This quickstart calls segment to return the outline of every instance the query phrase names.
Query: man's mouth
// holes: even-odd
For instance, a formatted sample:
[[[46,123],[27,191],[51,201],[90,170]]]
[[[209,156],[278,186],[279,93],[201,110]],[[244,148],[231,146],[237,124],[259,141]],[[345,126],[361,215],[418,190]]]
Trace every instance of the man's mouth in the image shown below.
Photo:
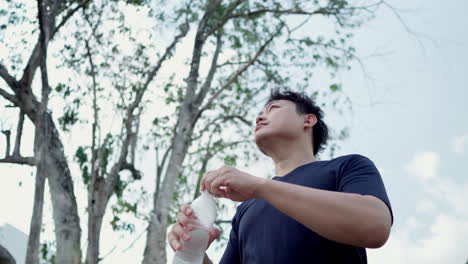
[[[256,126],[255,131],[256,131],[262,127],[262,126],[266,126],[266,124],[264,123],[260,123],[262,124],[259,124]]]

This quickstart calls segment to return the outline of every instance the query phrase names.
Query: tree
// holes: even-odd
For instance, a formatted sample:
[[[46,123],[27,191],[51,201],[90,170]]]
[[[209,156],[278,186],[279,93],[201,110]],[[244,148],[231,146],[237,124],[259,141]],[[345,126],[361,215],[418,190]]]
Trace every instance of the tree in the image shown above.
[[[365,1],[355,4],[345,1],[280,1],[210,0],[201,2],[185,1],[155,1],[151,13],[142,1],[44,1],[37,1],[38,19],[28,18],[37,41],[20,79],[16,79],[21,60],[9,58],[9,70],[4,60],[0,60],[0,75],[12,93],[0,88],[0,95],[19,110],[14,151],[10,156],[10,130],[4,132],[7,139],[6,155],[1,162],[33,165],[37,167],[34,214],[31,232],[31,258],[30,263],[37,263],[42,212],[43,186],[46,177],[50,186],[56,235],[58,263],[81,263],[81,230],[69,161],[76,162],[81,171],[81,177],[87,188],[87,240],[86,263],[100,262],[100,234],[106,210],[112,197],[118,198],[112,208],[114,229],[132,229],[119,220],[122,212],[138,213],[136,204],[125,200],[123,193],[127,186],[142,175],[135,163],[136,155],[147,155],[146,149],[153,147],[156,153],[157,172],[143,263],[166,263],[166,229],[173,219],[184,196],[197,197],[199,181],[212,161],[221,160],[231,164],[256,157],[250,136],[254,113],[271,87],[292,87],[305,91],[316,67],[324,67],[332,73],[349,67],[349,61],[355,58],[355,50],[349,43],[353,29],[371,17],[383,1]],[[88,143],[78,146],[73,159],[66,157],[60,134],[72,133],[74,125],[91,129]],[[34,157],[21,157],[20,146],[25,114],[35,127]],[[148,25],[143,30],[152,31],[147,37],[138,39],[136,26],[127,21],[131,10],[154,20],[154,25]],[[166,67],[174,56],[185,53],[177,44],[186,41],[193,41],[193,46],[186,69]],[[315,89],[312,96],[342,97],[340,84],[332,83],[327,91]],[[331,25],[333,32],[324,36],[303,31],[316,23]],[[62,72],[77,73],[64,80],[47,74],[51,63]],[[103,116],[110,112],[120,119],[117,129],[104,129],[108,121]],[[41,71],[41,101],[35,93],[33,79],[38,66]],[[50,96],[59,96],[64,107],[48,104]],[[25,23],[27,18],[8,21],[8,28]],[[21,10],[21,4],[11,3],[11,9]],[[163,104],[166,110],[150,113],[151,106],[161,110]],[[151,116],[152,124],[144,124],[145,117]],[[52,39],[54,43],[52,52],[46,52]],[[129,178],[122,177],[123,171],[131,172]],[[152,100],[146,97],[152,92]],[[10,40],[0,39],[5,44]],[[5,14],[9,18],[17,15]],[[60,35],[54,38],[60,28]]]
[[[39,238],[42,215],[42,207],[43,185],[45,174],[47,174],[48,182],[51,189],[54,219],[56,226],[55,230],[58,248],[57,253],[57,260],[61,263],[79,263],[81,258],[80,242],[81,234],[77,209],[70,172],[63,151],[63,146],[61,142],[52,117],[50,113],[46,111],[49,89],[48,85],[46,60],[48,43],[73,14],[86,5],[86,1],[67,2],[63,1],[37,1],[40,18],[39,22],[40,34],[36,32],[37,40],[22,74],[20,79],[15,78],[4,65],[0,63],[0,75],[13,93],[0,89],[0,95],[19,109],[19,118],[14,151],[12,155],[7,151],[6,156],[0,161],[4,162],[39,166],[37,172],[37,180],[34,211],[31,226],[30,237],[28,242],[29,252],[28,261],[38,262]],[[20,151],[21,137],[25,114],[36,127],[36,143],[34,149],[34,157],[22,157]],[[43,97],[40,102],[32,90],[32,84],[35,72],[40,65],[41,70],[43,90],[41,94]],[[18,3],[9,3],[17,9],[22,8],[22,4]],[[11,17],[21,20],[13,11]],[[18,72],[16,65],[10,69]],[[13,18],[12,25],[16,22]]]

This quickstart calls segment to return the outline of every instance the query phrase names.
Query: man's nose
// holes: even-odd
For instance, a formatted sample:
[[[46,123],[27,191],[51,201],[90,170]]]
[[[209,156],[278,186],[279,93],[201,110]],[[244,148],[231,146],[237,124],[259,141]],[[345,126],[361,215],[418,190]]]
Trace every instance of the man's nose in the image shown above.
[[[257,124],[262,121],[264,120],[264,118],[262,114],[261,114],[257,116],[256,119],[256,124]]]

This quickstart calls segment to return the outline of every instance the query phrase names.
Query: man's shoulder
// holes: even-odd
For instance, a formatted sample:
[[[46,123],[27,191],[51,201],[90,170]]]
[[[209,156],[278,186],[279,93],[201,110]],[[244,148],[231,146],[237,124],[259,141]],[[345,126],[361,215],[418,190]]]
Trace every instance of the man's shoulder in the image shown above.
[[[241,216],[247,209],[249,207],[254,203],[255,203],[256,199],[254,198],[245,201],[239,204],[238,205],[236,209],[236,215],[240,215]]]
[[[328,167],[339,168],[339,170],[345,170],[352,169],[360,167],[373,167],[375,166],[373,161],[367,157],[361,154],[348,154],[346,155],[342,155],[326,161],[324,161],[326,165],[325,167]]]
[[[358,162],[372,162],[369,158],[361,154],[346,154],[348,155],[344,155],[337,157],[334,158],[328,161],[331,163],[339,163]]]

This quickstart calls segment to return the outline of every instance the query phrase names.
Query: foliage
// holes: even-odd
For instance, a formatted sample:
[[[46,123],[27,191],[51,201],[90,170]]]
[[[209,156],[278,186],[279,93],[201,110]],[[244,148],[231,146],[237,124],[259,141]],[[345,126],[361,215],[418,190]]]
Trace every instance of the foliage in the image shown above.
[[[46,242],[41,244],[40,252],[41,256],[41,263],[46,262],[44,263],[52,264],[56,264],[56,257],[54,251],[56,250],[56,246],[55,242]]]

